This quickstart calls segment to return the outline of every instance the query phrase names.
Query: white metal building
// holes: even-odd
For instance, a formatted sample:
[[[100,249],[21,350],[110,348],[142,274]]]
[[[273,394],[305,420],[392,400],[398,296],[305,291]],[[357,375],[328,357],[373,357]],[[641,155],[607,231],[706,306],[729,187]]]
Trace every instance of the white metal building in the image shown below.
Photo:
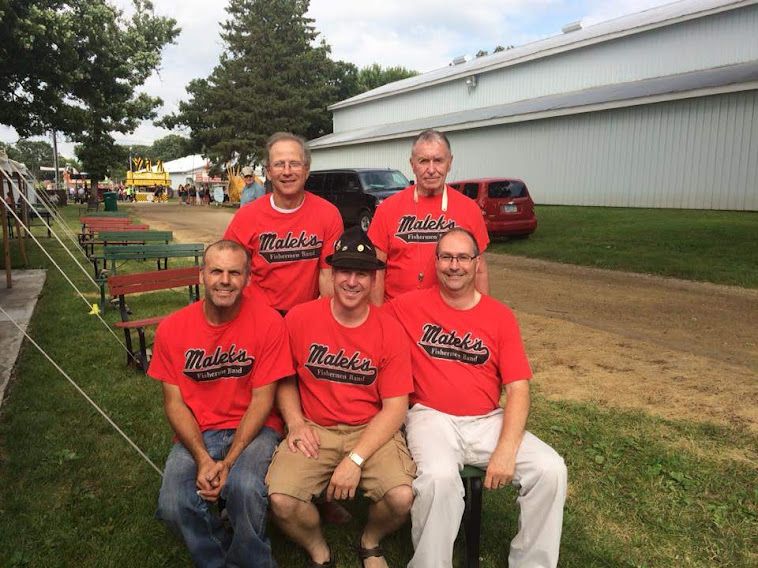
[[[180,185],[185,185],[188,177],[194,182],[196,174],[201,174],[205,172],[209,169],[209,161],[198,154],[187,156],[170,161],[163,164],[164,170],[169,173],[172,188],[177,190]]]
[[[758,210],[758,0],[684,0],[567,33],[390,84],[332,105],[334,133],[312,141],[313,169],[337,167],[394,167],[409,175],[410,139],[424,128],[437,128],[449,134],[455,159],[448,179],[494,176],[524,178],[536,203],[559,204],[747,210]]]

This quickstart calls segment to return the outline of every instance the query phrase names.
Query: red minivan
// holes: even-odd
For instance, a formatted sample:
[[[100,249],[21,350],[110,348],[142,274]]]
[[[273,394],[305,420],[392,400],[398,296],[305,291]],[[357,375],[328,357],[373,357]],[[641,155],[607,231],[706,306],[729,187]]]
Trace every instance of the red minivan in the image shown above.
[[[536,230],[537,222],[534,210],[534,204],[530,196],[526,185],[522,180],[506,178],[482,178],[449,182],[450,186],[476,201],[482,211],[487,229],[491,236],[527,236]]]

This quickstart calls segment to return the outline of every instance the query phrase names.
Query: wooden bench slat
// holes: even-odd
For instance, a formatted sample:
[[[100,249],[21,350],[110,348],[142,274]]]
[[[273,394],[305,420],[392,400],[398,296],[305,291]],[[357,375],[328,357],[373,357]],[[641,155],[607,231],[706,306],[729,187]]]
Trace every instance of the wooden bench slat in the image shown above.
[[[162,289],[195,285],[199,283],[199,267],[186,267],[152,272],[109,276],[108,281],[108,286],[112,296],[124,295],[141,292],[152,291]]]
[[[160,322],[168,316],[155,316],[157,317],[148,318],[140,320],[136,320],[123,322],[116,322],[114,326],[121,329],[134,329],[157,325]]]

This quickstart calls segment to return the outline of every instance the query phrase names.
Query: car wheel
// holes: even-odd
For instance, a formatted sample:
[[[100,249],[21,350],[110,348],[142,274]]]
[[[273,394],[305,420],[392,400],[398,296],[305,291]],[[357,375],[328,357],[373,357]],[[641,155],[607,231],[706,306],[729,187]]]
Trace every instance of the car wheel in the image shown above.
[[[365,232],[367,232],[372,218],[371,212],[364,210],[359,214],[358,220],[358,224],[361,229]]]

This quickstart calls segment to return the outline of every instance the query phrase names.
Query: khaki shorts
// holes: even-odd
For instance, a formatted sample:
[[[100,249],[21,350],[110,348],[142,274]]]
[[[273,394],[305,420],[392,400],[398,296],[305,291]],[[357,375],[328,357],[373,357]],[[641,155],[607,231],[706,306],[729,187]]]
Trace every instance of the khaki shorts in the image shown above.
[[[318,459],[309,459],[300,452],[290,452],[285,439],[275,451],[266,478],[269,494],[278,493],[288,495],[307,502],[318,496],[327,488],[334,470],[357,443],[366,426],[354,426],[342,425],[331,427],[324,427],[307,422],[317,432],[321,443]],[[387,491],[401,485],[412,485],[416,470],[402,432],[397,432],[390,440],[376,451],[363,465],[361,477],[358,487],[374,502],[381,500]]]

